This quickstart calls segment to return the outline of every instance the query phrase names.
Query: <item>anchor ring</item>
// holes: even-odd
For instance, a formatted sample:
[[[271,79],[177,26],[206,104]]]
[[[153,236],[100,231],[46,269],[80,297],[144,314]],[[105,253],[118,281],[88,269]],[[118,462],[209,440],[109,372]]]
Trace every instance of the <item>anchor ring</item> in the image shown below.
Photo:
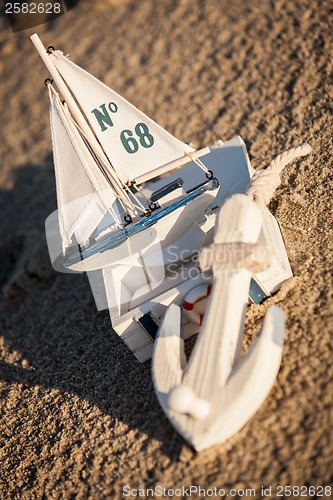
[[[53,83],[53,79],[51,78],[46,78],[44,82],[44,85],[47,86],[50,84],[52,85]]]
[[[124,220],[126,224],[130,224],[131,223],[133,219],[132,218],[129,214],[127,214],[124,216]]]
[[[214,172],[212,170],[208,170],[206,173],[206,176],[209,180],[214,178],[215,176],[214,177]]]
[[[157,203],[153,202],[149,203],[149,209],[152,211],[156,210],[158,207]]]

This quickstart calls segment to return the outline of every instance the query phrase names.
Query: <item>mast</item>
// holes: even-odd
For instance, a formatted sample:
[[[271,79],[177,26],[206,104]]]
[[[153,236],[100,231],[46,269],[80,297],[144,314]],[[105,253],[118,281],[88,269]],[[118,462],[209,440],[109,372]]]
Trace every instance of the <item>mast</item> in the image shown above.
[[[99,160],[104,161],[101,159],[105,158],[105,154],[101,146],[90,127],[83,116],[81,111],[70,91],[50,59],[45,48],[38,35],[35,33],[30,38],[56,85],[68,106],[79,127],[88,141],[91,147]],[[112,187],[131,215],[135,215],[136,209],[123,187],[112,167],[107,169],[112,178]]]

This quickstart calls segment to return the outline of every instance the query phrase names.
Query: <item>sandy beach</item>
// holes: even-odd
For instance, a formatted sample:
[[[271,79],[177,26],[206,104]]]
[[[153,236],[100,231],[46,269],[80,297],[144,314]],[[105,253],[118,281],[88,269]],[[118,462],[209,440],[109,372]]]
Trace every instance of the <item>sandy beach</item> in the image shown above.
[[[332,199],[333,185],[332,162],[332,65],[333,12],[329,1],[185,0],[104,1],[99,5],[83,0],[73,9],[54,21],[13,34],[7,19],[1,15],[0,50],[1,83],[0,176],[1,237],[0,244],[0,385],[1,391],[0,450],[0,498],[5,499],[87,499],[122,498],[131,489],[162,487],[175,489],[195,485],[205,489],[254,490],[260,499],[262,487],[272,487],[271,498],[277,498],[277,486],[326,486],[332,483],[332,278]],[[197,454],[173,429],[159,406],[153,391],[150,362],[141,365],[111,329],[108,311],[97,311],[86,275],[58,274],[51,268],[44,231],[45,218],[57,208],[48,113],[48,95],[43,81],[48,75],[28,37],[36,31],[46,46],[52,45],[68,53],[75,62],[106,83],[180,139],[199,148],[239,134],[246,143],[253,168],[267,166],[275,156],[293,146],[309,142],[313,154],[286,167],[281,185],[269,206],[281,228],[294,276],[279,292],[261,305],[249,305],[244,348],[253,340],[270,305],[278,304],[286,314],[286,334],[281,368],[269,397],[245,427],[227,442]]]

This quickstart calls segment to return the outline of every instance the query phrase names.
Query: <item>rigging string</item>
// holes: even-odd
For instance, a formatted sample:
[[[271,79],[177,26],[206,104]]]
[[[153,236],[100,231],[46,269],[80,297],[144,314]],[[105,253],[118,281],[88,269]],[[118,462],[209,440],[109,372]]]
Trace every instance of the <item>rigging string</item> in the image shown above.
[[[192,154],[189,152],[185,152],[185,155],[189,157],[191,160],[193,162],[201,169],[203,170],[208,178],[213,178],[214,176],[213,172],[206,167],[200,158],[193,158]]]
[[[61,102],[58,94],[52,85],[51,80],[46,83],[49,93],[50,101],[52,101],[52,91],[57,99],[59,104],[62,106],[62,110],[68,119],[69,118],[76,126],[76,122],[72,118],[68,110],[67,106],[65,107]],[[91,171],[90,176],[92,179],[94,187],[97,191],[99,193],[103,192],[104,190],[100,184],[99,179],[95,176],[93,171]],[[111,214],[117,224],[121,224],[118,217],[112,206],[107,205],[104,201],[103,197],[100,195],[101,200],[105,206],[105,207]]]
[[[110,185],[110,179],[108,173],[112,176],[111,186],[115,191],[123,208],[133,214],[138,213],[135,206],[124,189],[124,186],[120,182],[118,178],[107,163],[105,158],[96,150],[92,148],[86,135],[81,128],[68,111],[67,113],[68,117],[78,130],[84,139],[86,144],[90,151],[97,161],[99,168]],[[54,88],[49,80],[46,84],[50,90],[56,94],[59,99],[59,95]]]
[[[135,206],[143,211],[144,214],[145,212],[146,214],[147,210],[144,206],[140,201],[136,195],[131,191],[131,188],[135,189],[140,195],[140,192],[134,182],[130,185],[125,184],[125,188],[129,193],[135,200],[135,202],[133,202],[134,206]],[[148,202],[148,199],[145,197],[146,202]]]
[[[135,209],[133,205],[127,195],[124,191],[123,188],[115,174],[109,167],[109,165],[106,166],[106,161],[102,162],[104,169],[99,162],[98,165],[106,179],[116,193],[118,197],[121,204],[127,206],[130,212],[135,213]],[[53,47],[49,46],[47,50],[48,53],[51,54],[58,59],[61,59],[60,55],[65,59],[69,58],[68,56],[64,56],[61,51],[56,51]],[[90,153],[92,148],[97,152],[101,147],[94,135],[93,135],[92,137],[96,143],[92,146],[89,147]],[[48,80],[46,84],[50,88],[58,95],[55,91],[54,88],[49,86],[51,82]],[[90,129],[87,123],[87,130],[91,131]],[[85,139],[87,142],[87,137],[85,135]],[[73,100],[73,104],[77,105]],[[74,123],[77,128],[77,125],[74,121]],[[70,99],[73,99],[72,95]],[[99,147],[96,149],[97,145]],[[99,157],[101,154],[99,152]],[[87,143],[90,144],[90,141]]]
[[[119,200],[124,208],[124,212],[122,212],[122,216],[130,211],[135,215],[137,214],[137,209],[142,210],[143,214],[147,211],[143,204],[140,201],[135,194],[130,191],[130,186],[121,184],[117,176],[112,180],[116,180],[118,185],[121,190],[121,196],[118,192]],[[103,172],[108,181],[108,178],[104,166],[109,167],[104,157],[97,152],[92,150],[89,145],[88,140],[86,136],[80,127],[76,122],[70,114],[70,118],[84,138],[89,148],[99,163],[99,167]],[[132,200],[129,195],[133,197],[135,201]],[[139,192],[138,188],[134,186],[137,191]]]
[[[124,209],[124,213],[129,213],[129,216],[137,215],[139,209],[145,214],[147,210],[134,193],[129,189],[132,187],[122,183],[114,171],[113,167],[109,159],[108,162],[98,151],[93,150],[86,135],[78,124],[69,113],[70,118],[85,139],[86,144],[99,162],[99,166],[107,180],[110,184],[108,173],[110,173],[112,180],[112,186],[115,190]],[[58,50],[56,51],[52,46],[47,49],[59,60],[63,58],[69,60],[69,55],[64,54]],[[149,200],[145,197],[147,204]],[[136,188],[137,192],[140,191]],[[112,171],[110,171],[110,165]],[[130,198],[134,198],[134,201]]]
[[[90,146],[89,142],[87,137],[80,127],[75,121],[70,114],[70,118],[84,138],[87,145],[90,151],[94,157],[99,167],[106,179],[110,185],[110,180],[108,174],[109,171],[112,177],[112,181],[115,181],[115,184],[111,184],[119,198],[119,200],[123,207],[125,211],[128,210],[135,213],[136,212],[136,208],[132,201],[129,197],[124,189],[124,186],[120,182],[118,178],[111,172],[108,164],[104,157]]]
[[[60,210],[60,208],[58,205],[58,210],[59,226],[63,228],[65,227],[65,222],[63,214],[63,210]],[[48,89],[49,94],[50,102],[52,102],[52,97],[51,90],[52,84],[52,80],[50,79],[46,79],[45,82],[44,82]],[[66,238],[66,245],[64,242],[64,237],[62,237],[62,242],[63,250],[65,253],[65,248],[68,243],[68,238]],[[51,135],[53,138],[54,132],[54,125],[50,119],[51,123]]]

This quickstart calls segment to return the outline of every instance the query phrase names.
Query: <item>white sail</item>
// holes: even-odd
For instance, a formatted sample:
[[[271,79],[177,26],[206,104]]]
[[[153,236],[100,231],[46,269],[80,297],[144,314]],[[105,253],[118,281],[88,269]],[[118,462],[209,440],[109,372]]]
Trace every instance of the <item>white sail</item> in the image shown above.
[[[65,106],[61,102],[54,89],[50,89],[50,118],[56,180],[59,223],[63,246],[63,252],[70,244],[74,234],[79,244],[84,245],[89,237],[106,213],[110,210],[114,213],[116,196],[96,164],[74,124]]]
[[[50,53],[50,58],[71,91],[90,124],[117,174],[123,183],[135,180],[151,178],[161,173],[160,167],[171,163],[189,153],[194,152],[193,148],[177,139],[119,95],[97,79],[65,57],[61,51],[57,50]],[[191,160],[186,158],[186,162]]]

